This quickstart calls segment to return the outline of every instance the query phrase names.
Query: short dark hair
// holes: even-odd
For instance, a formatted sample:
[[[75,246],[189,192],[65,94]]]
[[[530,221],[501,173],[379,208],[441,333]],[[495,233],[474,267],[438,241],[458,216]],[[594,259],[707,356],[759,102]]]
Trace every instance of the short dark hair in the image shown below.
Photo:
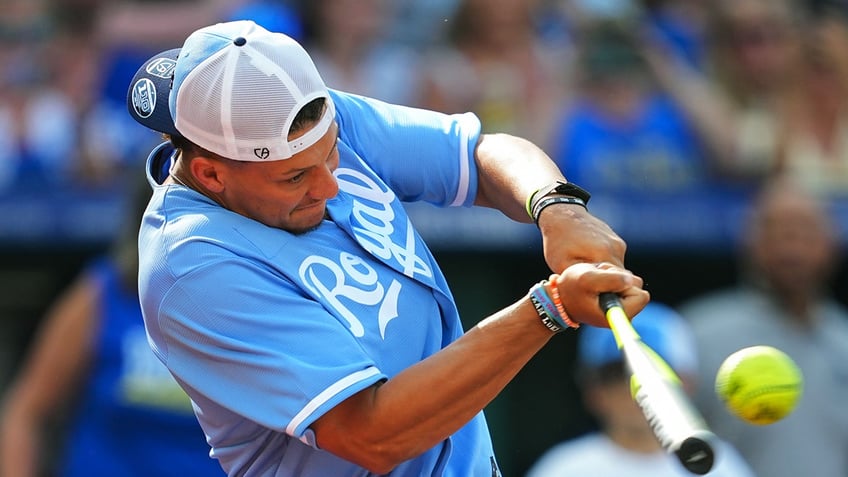
[[[323,115],[325,102],[325,98],[320,97],[312,100],[302,107],[295,117],[293,121],[289,132],[292,133],[298,132],[319,121]]]
[[[312,100],[302,107],[293,120],[289,133],[296,133],[319,121],[323,115],[325,103],[325,98],[320,97]],[[232,160],[209,151],[181,135],[172,135],[164,134],[164,138],[170,141],[175,148],[180,150],[189,157],[201,155],[214,158],[228,160]]]

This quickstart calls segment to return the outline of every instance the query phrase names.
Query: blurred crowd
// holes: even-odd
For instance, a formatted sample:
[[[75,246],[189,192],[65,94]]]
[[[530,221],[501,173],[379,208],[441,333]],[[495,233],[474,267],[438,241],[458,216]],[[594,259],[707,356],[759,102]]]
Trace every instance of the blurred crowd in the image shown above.
[[[566,176],[597,196],[660,197],[667,202],[690,193],[718,199],[729,191],[754,192],[771,183],[769,197],[816,198],[848,205],[848,0],[0,0],[0,211],[24,196],[49,195],[62,201],[66,192],[106,190],[119,195],[135,189],[147,154],[162,138],[136,124],[126,112],[126,93],[135,70],[153,53],[179,46],[189,32],[220,20],[251,19],[267,28],[288,34],[306,45],[329,87],[401,104],[452,113],[474,111],[481,119],[485,132],[509,132],[537,142],[562,168]],[[809,359],[800,360],[820,396],[837,396],[848,382],[844,346],[846,311],[832,308],[827,286],[841,257],[835,245],[848,223],[823,226],[798,209],[780,205],[785,214],[775,218],[763,212],[743,237],[741,291],[724,300],[682,307],[694,325],[700,348],[714,341],[740,347],[765,337]],[[768,449],[812,447],[841,458],[842,454],[807,438],[811,434],[840,447],[848,440],[845,413],[811,400],[781,434],[804,441],[777,441]],[[786,312],[770,338],[757,328],[745,337],[730,326],[714,328],[712,318],[718,308],[727,320],[778,315],[772,308]],[[815,461],[839,470],[848,464],[820,458],[796,459],[787,451],[784,461],[769,457],[765,475],[776,476],[775,465],[796,476],[801,472],[791,465]],[[724,434],[755,465],[758,456],[744,445],[765,440],[730,427]],[[710,378],[718,361],[729,349],[715,355],[702,353],[701,375]],[[29,380],[58,388],[73,382],[53,382],[52,370]],[[827,424],[830,415],[834,434],[803,427],[806,422]],[[46,417],[61,403],[47,402],[39,409]],[[54,352],[53,358],[70,366],[85,361],[78,355],[74,363]],[[93,215],[74,219],[98,221],[111,218]],[[42,345],[46,364],[53,346]],[[705,220],[674,215],[665,220]],[[802,184],[804,193],[784,184]]]
[[[828,196],[848,196],[848,9],[841,0],[405,0],[235,1],[213,0],[4,0],[0,26],[0,192],[50,185],[96,187],[119,180],[127,169],[137,171],[156,136],[133,123],[125,112],[125,93],[134,69],[151,53],[178,45],[187,32],[216,20],[250,18],[271,29],[285,32],[307,44],[329,86],[393,102],[451,112],[475,111],[487,130],[516,133],[543,145],[573,180],[594,191],[674,192],[730,184],[748,186],[776,174],[795,175]]]

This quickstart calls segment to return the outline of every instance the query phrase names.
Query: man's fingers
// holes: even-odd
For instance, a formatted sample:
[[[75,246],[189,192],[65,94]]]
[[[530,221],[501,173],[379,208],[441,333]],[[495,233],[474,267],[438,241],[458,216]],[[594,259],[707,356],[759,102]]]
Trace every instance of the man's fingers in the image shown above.
[[[648,292],[642,289],[643,283],[642,278],[625,269],[608,262],[600,263],[582,263],[573,265],[565,270],[559,275],[552,275],[551,280],[558,285],[566,310],[573,319],[590,325],[608,327],[606,319],[598,304],[598,298],[601,293],[608,292],[614,292],[621,297],[622,305],[629,316],[634,316],[648,303],[650,296]]]

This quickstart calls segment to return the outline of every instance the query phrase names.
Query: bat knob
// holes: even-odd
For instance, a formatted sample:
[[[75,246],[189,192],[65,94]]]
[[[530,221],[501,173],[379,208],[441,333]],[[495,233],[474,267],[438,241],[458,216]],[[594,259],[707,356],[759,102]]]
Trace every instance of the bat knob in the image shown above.
[[[685,468],[692,473],[700,475],[707,474],[712,468],[715,460],[714,445],[714,436],[708,430],[694,434],[683,441],[675,452],[680,461]]]

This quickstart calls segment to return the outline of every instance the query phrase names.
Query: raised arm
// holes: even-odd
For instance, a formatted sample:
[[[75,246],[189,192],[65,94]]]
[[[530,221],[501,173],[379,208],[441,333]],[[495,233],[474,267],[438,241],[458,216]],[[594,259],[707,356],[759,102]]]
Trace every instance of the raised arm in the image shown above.
[[[479,183],[476,204],[497,209],[512,219],[521,222],[533,222],[526,209],[527,198],[536,191],[558,181],[566,181],[566,178],[549,156],[540,148],[527,140],[504,134],[486,134],[481,137],[476,150],[476,158],[479,174]],[[610,263],[619,267],[624,267],[625,243],[608,225],[594,216],[585,208],[578,204],[558,203],[544,208],[539,215],[538,225],[543,239],[543,251],[546,262],[553,272],[559,273],[575,263]]]

